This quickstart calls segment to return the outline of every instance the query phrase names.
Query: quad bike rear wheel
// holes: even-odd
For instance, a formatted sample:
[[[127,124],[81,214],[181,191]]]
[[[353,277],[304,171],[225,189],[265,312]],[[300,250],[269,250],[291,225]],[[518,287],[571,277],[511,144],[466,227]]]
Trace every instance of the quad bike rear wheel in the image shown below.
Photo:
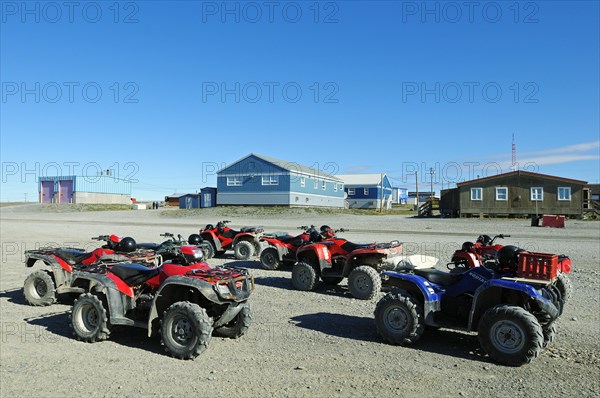
[[[279,257],[279,254],[276,248],[272,247],[268,247],[261,251],[260,258],[261,268],[269,270],[274,270],[278,269],[281,264]]]
[[[565,274],[561,272],[557,275],[556,286],[559,290],[562,296],[563,306],[570,300],[573,291],[573,287],[570,278]]]
[[[164,346],[167,353],[179,359],[193,359],[206,350],[212,337],[213,327],[212,319],[208,315],[205,309],[194,303],[180,301],[173,304],[166,310],[161,321],[161,342]]]
[[[246,333],[250,326],[252,322],[252,312],[249,303],[240,310],[240,311],[232,321],[225,325],[215,329],[213,333],[215,336],[236,339],[242,336]]]
[[[75,300],[70,317],[71,322],[70,325],[75,336],[80,340],[90,343],[105,340],[110,336],[111,327],[106,309],[101,298],[94,294],[85,293],[80,295],[78,299]]]
[[[318,279],[316,270],[314,266],[305,262],[299,262],[294,265],[292,272],[292,284],[295,289],[303,291],[309,291],[314,290]]]
[[[544,340],[543,343],[543,348],[546,349],[549,345],[551,343],[554,341],[557,331],[557,329],[555,321],[553,321],[548,324],[542,327],[542,331]]]
[[[239,241],[234,247],[234,255],[237,260],[249,260],[254,254],[255,250],[254,246],[251,242],[245,241]]]
[[[423,333],[425,328],[423,322],[423,311],[422,307],[417,300],[408,293],[396,289],[385,295],[377,304],[374,312],[376,329],[383,339],[392,344],[399,345],[408,345],[417,341]]]
[[[480,319],[478,330],[478,338],[483,349],[492,359],[501,364],[512,366],[519,366],[529,363],[541,353],[544,342],[543,330],[535,316],[521,307],[506,305],[497,305],[487,310]]]
[[[215,250],[212,244],[210,243],[206,244],[204,244],[200,246],[202,250],[206,260],[214,257],[215,255]]]
[[[348,276],[348,286],[351,294],[356,298],[366,300],[372,299],[375,295],[381,291],[381,278],[378,272],[372,266],[363,265],[352,270]]]
[[[45,270],[36,270],[27,277],[24,282],[24,289],[23,291],[26,302],[33,306],[47,306],[56,302],[56,289],[54,281],[49,271]]]

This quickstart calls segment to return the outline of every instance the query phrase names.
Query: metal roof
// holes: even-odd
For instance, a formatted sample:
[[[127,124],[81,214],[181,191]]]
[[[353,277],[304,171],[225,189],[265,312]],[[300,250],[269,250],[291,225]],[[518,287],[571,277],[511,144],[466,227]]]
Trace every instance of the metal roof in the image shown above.
[[[290,172],[294,172],[318,177],[319,178],[325,178],[340,182],[344,182],[341,179],[335,176],[316,169],[293,162],[283,160],[268,156],[258,154],[254,153],[250,153],[250,154],[226,166],[217,172],[218,173],[224,170],[241,161],[253,156],[269,163],[271,163],[285,170]]]
[[[485,177],[457,183],[457,187],[485,181],[491,180],[508,176],[515,175],[519,175],[535,177],[569,182],[577,184],[585,185],[588,183],[585,181],[572,179],[549,175],[537,173],[521,170],[513,171],[492,176]]]
[[[382,178],[382,174],[338,174],[337,177],[341,179],[346,186],[359,185],[380,185]]]

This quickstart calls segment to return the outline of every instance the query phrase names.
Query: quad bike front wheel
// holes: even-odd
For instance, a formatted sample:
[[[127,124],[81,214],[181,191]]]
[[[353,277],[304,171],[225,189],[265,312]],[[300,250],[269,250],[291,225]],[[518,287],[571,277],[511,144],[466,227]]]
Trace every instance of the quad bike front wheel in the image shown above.
[[[292,272],[292,284],[295,289],[303,291],[309,291],[314,290],[318,279],[317,274],[315,267],[310,264],[303,262],[299,262],[294,265]]]
[[[424,331],[423,316],[423,311],[419,302],[410,295],[402,292],[396,289],[384,296],[377,304],[374,312],[376,329],[386,342],[397,345],[408,345],[414,343],[420,338]]]
[[[194,303],[180,301],[173,304],[166,310],[161,321],[161,342],[164,346],[166,351],[174,357],[181,359],[192,359],[196,357],[207,349],[212,337],[213,327],[212,319],[208,315],[205,309]]]
[[[260,258],[261,268],[269,270],[274,270],[278,269],[281,264],[279,257],[279,254],[276,248],[268,247],[261,251]]]
[[[201,249],[203,252],[205,259],[209,259],[214,257],[215,255],[215,250],[212,244],[210,243],[206,244],[201,245]]]
[[[373,267],[364,265],[353,269],[348,276],[348,285],[350,292],[355,298],[367,300],[372,299],[375,295],[381,291],[381,278],[378,272]]]
[[[478,338],[483,349],[492,359],[501,364],[512,366],[519,366],[529,363],[541,353],[544,343],[543,330],[535,316],[521,307],[506,305],[497,305],[487,310],[479,321]]]
[[[254,246],[251,242],[245,241],[239,241],[234,247],[234,255],[237,260],[249,260],[254,254]]]
[[[573,289],[572,284],[569,277],[565,274],[561,272],[557,275],[557,279],[555,283],[562,296],[563,306],[569,301],[572,295]]]
[[[87,342],[95,342],[105,340],[109,337],[111,326],[109,322],[107,312],[101,299],[96,295],[88,293],[84,293],[75,300],[72,308],[71,319],[71,327],[75,336],[80,340]]]
[[[215,329],[213,333],[215,336],[236,339],[242,336],[246,333],[250,326],[252,322],[252,311],[249,303],[244,306],[232,321],[225,325]]]
[[[23,291],[26,302],[33,306],[47,306],[56,302],[56,289],[55,284],[50,272],[43,270],[36,270],[27,277],[24,282],[24,289]]]

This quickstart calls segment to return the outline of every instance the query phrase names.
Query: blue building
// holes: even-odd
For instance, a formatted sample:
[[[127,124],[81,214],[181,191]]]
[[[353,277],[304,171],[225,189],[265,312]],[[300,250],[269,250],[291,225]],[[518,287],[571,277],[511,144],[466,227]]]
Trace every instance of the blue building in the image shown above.
[[[62,204],[75,203],[102,204],[131,204],[131,193],[132,185],[131,181],[113,177],[110,172],[106,175],[88,176],[51,176],[39,177],[38,181],[39,203],[58,203]]]
[[[179,208],[182,209],[186,209],[199,208],[200,206],[200,194],[195,193],[197,194],[186,194],[179,196]]]
[[[396,187],[392,187],[392,203],[395,204],[408,204],[408,189],[406,188]]]
[[[314,207],[344,207],[344,199],[343,180],[313,168],[257,154],[251,154],[229,165],[217,172],[217,200],[219,205],[268,205]]]
[[[213,187],[205,187],[200,190],[200,207],[204,208],[213,207],[217,206],[217,188]]]
[[[347,196],[346,201],[349,208],[379,209],[382,205],[385,210],[391,208],[392,202],[392,186],[388,178],[385,174],[347,174],[343,175],[337,175],[344,183]]]

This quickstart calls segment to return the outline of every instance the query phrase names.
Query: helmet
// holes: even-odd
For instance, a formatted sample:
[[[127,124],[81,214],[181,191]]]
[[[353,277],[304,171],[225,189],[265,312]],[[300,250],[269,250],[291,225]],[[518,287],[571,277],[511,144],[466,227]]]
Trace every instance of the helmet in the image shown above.
[[[327,239],[332,238],[335,236],[335,232],[332,228],[328,228],[324,230],[323,229],[321,233],[324,238]]]
[[[512,245],[508,245],[501,248],[497,253],[496,258],[498,263],[501,270],[512,271],[516,271],[518,264],[518,259],[519,253],[523,252],[524,250]]]
[[[214,229],[214,226],[211,224],[207,224],[204,229],[205,230],[210,230]]]
[[[203,254],[202,250],[194,246],[185,245],[187,246],[181,246],[178,257],[182,263],[185,265],[199,262],[202,258]]]
[[[461,249],[464,251],[472,251],[474,247],[474,244],[472,242],[468,242],[468,241],[463,243]]]
[[[331,227],[327,225],[322,225],[320,228],[321,233],[325,232],[326,230],[331,229]]]
[[[488,246],[492,242],[492,238],[490,236],[486,235],[480,235],[477,240],[477,243],[480,243],[484,245],[484,246]]]
[[[119,243],[117,247],[118,252],[119,251],[126,252],[132,252],[136,250],[137,248],[137,244],[135,240],[133,238],[129,237],[124,237]]]
[[[312,242],[317,242],[321,240],[321,236],[318,231],[314,230],[316,229],[311,229],[309,235],[309,240]]]
[[[199,245],[201,242],[202,244],[203,239],[200,235],[196,234],[191,234],[188,238],[188,243],[191,245]]]

